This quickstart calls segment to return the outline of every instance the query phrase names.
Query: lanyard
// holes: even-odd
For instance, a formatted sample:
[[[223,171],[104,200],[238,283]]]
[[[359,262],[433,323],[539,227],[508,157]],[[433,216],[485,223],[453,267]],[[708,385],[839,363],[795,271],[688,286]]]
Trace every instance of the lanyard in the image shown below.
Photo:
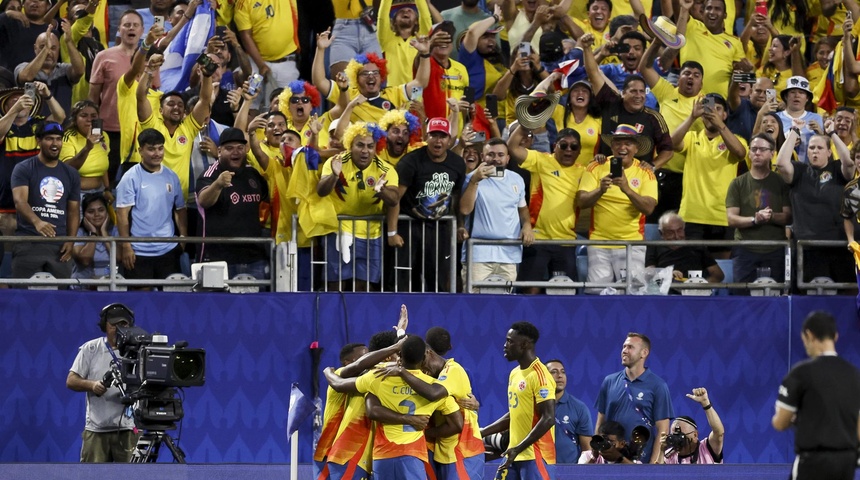
[[[641,409],[637,406],[631,393],[628,380],[624,383],[626,393],[631,404],[636,411],[642,418],[646,425],[649,429],[653,427],[651,422]]]

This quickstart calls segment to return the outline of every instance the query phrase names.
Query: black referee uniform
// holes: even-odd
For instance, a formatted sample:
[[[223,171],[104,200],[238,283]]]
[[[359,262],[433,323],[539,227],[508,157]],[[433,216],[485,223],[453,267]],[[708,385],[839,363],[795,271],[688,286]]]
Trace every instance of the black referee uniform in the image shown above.
[[[790,478],[794,480],[853,480],[858,456],[858,417],[860,413],[860,370],[833,352],[829,352],[796,364],[784,379],[779,389],[777,406],[796,414],[795,449],[797,454]]]

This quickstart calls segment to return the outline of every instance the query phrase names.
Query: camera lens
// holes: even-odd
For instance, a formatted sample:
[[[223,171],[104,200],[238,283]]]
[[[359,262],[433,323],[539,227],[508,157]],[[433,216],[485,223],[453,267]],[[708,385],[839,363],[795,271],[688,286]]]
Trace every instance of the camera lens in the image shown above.
[[[173,366],[175,378],[182,381],[194,380],[202,377],[204,370],[204,364],[202,356],[197,352],[183,352],[181,351],[176,353]]]

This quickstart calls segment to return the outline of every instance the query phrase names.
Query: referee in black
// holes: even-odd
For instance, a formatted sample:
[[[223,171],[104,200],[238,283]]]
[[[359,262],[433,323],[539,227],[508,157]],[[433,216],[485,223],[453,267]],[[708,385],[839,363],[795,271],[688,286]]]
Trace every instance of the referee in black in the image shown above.
[[[788,429],[793,423],[796,427],[795,438],[796,455],[790,478],[794,480],[853,480],[857,464],[860,429],[860,371],[847,361],[837,356],[835,346],[838,336],[835,318],[825,311],[814,311],[806,318],[802,327],[801,337],[809,358],[795,365],[781,383],[772,420],[773,427],[780,431]]]

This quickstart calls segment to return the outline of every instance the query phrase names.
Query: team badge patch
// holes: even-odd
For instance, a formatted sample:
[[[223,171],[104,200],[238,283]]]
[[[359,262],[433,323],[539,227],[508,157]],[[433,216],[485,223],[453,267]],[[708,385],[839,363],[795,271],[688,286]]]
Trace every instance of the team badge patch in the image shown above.
[[[525,390],[526,386],[526,384],[524,380],[521,380],[518,385],[518,390],[522,391]]]
[[[367,177],[365,181],[368,187],[374,187],[376,183],[376,179],[375,178],[371,176],[372,177]]]
[[[180,145],[184,145],[186,144],[188,140],[186,136],[185,135],[181,135],[177,140]]]
[[[392,106],[391,102],[387,101],[384,101],[382,104],[382,108],[387,111],[390,110],[391,110]]]
[[[635,188],[638,188],[640,185],[640,181],[638,178],[634,178],[630,180],[630,185]]]
[[[830,172],[826,171],[822,172],[819,178],[819,182],[823,184],[828,182],[832,179],[832,175]]]
[[[592,128],[588,128],[587,131],[587,135],[592,136],[596,135],[595,134],[595,130]]]
[[[718,148],[721,152],[726,150],[727,148],[725,144],[721,142],[718,146]]]
[[[230,199],[231,201],[234,205],[239,203],[240,198],[238,193],[237,192],[233,192],[232,194],[231,192]]]
[[[541,389],[540,389],[538,393],[541,398],[545,399],[548,397],[549,393],[549,389],[543,388]]]

